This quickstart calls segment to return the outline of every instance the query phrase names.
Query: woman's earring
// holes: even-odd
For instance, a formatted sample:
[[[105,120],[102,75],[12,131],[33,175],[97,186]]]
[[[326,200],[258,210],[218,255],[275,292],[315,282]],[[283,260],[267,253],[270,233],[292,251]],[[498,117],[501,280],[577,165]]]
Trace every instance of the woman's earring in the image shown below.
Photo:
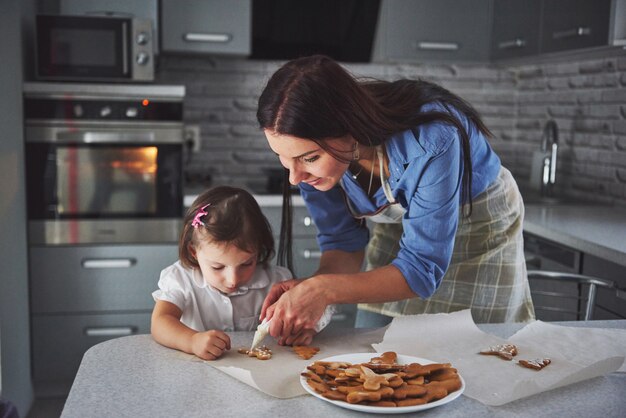
[[[353,146],[353,149],[352,154],[353,152],[352,159],[353,161],[357,161],[360,159],[359,144],[356,140]]]

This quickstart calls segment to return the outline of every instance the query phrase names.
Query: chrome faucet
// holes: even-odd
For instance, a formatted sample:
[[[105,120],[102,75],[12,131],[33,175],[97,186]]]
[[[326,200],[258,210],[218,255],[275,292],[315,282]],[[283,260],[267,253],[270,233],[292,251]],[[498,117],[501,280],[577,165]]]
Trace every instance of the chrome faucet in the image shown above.
[[[549,120],[544,127],[541,150],[544,154],[542,170],[541,189],[541,196],[552,196],[554,191],[553,189],[556,182],[557,152],[558,152],[558,126],[554,120]]]

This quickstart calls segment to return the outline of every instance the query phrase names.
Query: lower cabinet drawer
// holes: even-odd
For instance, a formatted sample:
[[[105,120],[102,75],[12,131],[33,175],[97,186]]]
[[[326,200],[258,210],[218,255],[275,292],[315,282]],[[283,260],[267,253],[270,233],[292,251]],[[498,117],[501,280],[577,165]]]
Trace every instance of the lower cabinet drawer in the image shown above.
[[[318,269],[321,255],[321,251],[314,236],[309,238],[293,238],[293,254],[294,276],[301,278],[308,277],[314,273]]]
[[[31,247],[29,255],[31,298],[31,313],[55,313],[64,314],[69,312],[120,311],[151,310],[154,304],[151,294],[156,289],[161,270],[176,261],[178,257],[177,245],[127,245],[125,246],[81,246],[59,247]]]
[[[69,389],[85,352],[92,346],[107,340],[127,335],[142,334],[150,333],[151,312],[98,315],[33,315],[32,320],[32,342],[33,376],[36,392],[39,387],[50,392],[56,389],[49,389],[55,386]],[[55,395],[61,395],[60,390],[56,390]]]

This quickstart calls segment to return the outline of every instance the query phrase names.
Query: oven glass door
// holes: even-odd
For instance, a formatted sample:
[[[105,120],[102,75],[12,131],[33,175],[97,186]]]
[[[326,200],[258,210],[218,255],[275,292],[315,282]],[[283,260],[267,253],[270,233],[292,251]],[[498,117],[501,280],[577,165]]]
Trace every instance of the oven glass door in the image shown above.
[[[61,16],[37,16],[37,42],[38,76],[42,78],[130,78],[131,72],[129,65],[130,54],[129,43],[131,19],[111,18],[100,18]]]
[[[27,142],[27,187],[29,219],[91,219],[140,218],[176,218],[182,216],[182,180],[181,176],[182,148],[181,144],[68,144]]]

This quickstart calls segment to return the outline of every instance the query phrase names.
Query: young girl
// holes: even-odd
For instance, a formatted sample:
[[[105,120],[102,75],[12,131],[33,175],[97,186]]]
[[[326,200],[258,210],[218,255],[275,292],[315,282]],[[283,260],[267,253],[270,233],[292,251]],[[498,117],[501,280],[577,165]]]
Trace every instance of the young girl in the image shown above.
[[[154,339],[162,345],[192,354],[206,360],[215,360],[231,347],[230,338],[224,331],[250,331],[256,329],[263,302],[272,285],[290,279],[292,275],[288,269],[268,264],[274,254],[274,243],[271,228],[253,197],[245,190],[223,186],[214,188],[200,195],[187,211],[179,243],[179,261],[163,270],[158,283],[159,289],[152,293],[157,305],[153,309],[151,331]],[[304,330],[291,342],[296,345],[308,345],[316,331]]]

